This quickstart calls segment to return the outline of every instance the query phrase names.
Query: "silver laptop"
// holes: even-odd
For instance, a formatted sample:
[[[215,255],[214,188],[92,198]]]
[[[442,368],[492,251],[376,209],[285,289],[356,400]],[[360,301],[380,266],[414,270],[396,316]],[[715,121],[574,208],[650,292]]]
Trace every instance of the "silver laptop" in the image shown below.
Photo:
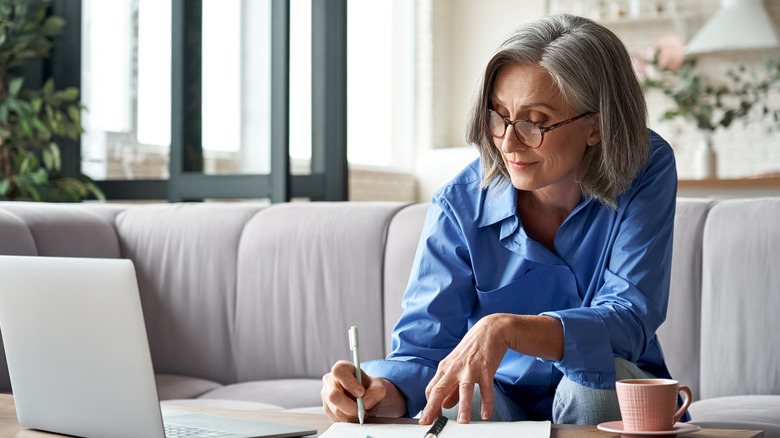
[[[0,256],[0,330],[3,339],[19,423],[25,427],[82,437],[153,438],[174,436],[170,429],[190,429],[205,436],[244,437],[297,437],[317,434],[313,429],[210,415],[160,408],[134,267],[130,260],[108,259]]]

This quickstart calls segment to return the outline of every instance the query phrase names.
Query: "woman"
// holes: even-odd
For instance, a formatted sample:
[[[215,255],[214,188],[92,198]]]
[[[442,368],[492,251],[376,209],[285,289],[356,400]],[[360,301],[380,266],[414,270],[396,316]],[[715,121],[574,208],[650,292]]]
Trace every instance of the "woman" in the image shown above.
[[[652,376],[669,377],[655,332],[665,318],[668,295],[677,179],[672,150],[664,140],[647,129],[645,100],[626,49],[614,34],[590,20],[567,15],[553,15],[520,27],[503,42],[487,64],[472,106],[467,137],[480,150],[480,157],[435,194],[426,221],[403,304],[403,314],[393,332],[393,350],[386,360],[364,363],[363,387],[357,383],[351,363],[339,361],[323,379],[322,399],[326,413],[337,422],[356,419],[355,397],[362,396],[370,416],[420,416],[420,424],[430,424],[444,409],[461,423],[474,419],[522,420],[551,419],[558,423],[594,424],[620,418],[614,390],[615,379]]]

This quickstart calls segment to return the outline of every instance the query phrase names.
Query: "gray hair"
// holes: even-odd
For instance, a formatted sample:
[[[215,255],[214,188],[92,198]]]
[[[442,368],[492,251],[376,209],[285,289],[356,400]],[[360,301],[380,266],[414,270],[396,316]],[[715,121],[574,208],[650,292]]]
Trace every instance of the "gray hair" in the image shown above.
[[[627,190],[648,159],[650,149],[645,98],[627,51],[620,39],[605,27],[585,18],[564,14],[554,14],[521,26],[508,35],[488,61],[473,100],[467,124],[467,141],[477,146],[482,158],[483,184],[486,189],[495,179],[500,185],[509,183],[509,176],[500,152],[495,146],[487,127],[487,115],[497,74],[500,68],[507,65],[537,64],[549,72],[565,100],[580,112],[600,112],[601,142],[586,149],[578,181],[584,196],[591,196],[603,204],[616,207],[616,199]]]

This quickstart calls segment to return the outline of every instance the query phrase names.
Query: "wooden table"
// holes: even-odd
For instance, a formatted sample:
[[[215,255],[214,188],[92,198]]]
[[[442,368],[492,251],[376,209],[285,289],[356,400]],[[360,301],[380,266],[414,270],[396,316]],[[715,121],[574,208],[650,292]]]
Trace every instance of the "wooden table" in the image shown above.
[[[328,429],[332,423],[325,415],[276,412],[202,409],[187,407],[180,408],[212,414],[301,426],[316,429],[321,433]],[[61,435],[52,434],[24,428],[18,424],[12,395],[0,394],[0,438],[12,437],[16,438],[39,437],[52,437]],[[594,426],[552,425],[551,438],[619,438],[618,434],[600,431]],[[764,434],[760,431],[703,429],[697,432],[684,435],[684,437],[697,438],[762,438]],[[383,422],[417,422],[412,419],[384,419]]]

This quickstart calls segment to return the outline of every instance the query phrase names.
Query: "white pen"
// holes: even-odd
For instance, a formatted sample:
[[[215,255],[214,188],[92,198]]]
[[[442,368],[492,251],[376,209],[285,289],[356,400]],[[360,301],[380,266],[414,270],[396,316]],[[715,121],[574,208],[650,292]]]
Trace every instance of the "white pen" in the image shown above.
[[[353,353],[353,361],[355,369],[355,377],[362,386],[362,379],[360,366],[359,351],[358,330],[356,326],[352,326],[349,330],[350,349]],[[364,423],[365,409],[362,396],[357,398],[358,414],[358,418],[361,425]]]

